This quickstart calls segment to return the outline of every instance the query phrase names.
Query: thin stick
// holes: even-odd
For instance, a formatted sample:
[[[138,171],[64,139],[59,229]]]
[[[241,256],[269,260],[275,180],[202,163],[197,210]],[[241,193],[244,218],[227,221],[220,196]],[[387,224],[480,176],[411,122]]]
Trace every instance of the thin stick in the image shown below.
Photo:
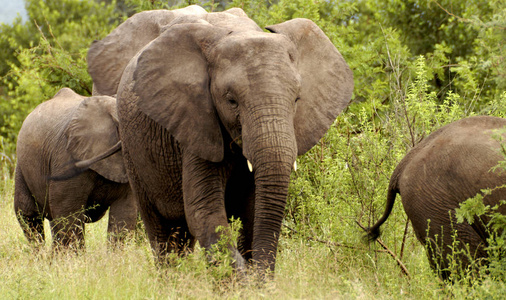
[[[307,236],[306,239],[310,241],[313,241],[325,244],[331,246],[335,246],[340,247],[357,250],[364,251],[370,251],[369,249],[361,248],[334,242],[322,240],[311,236]],[[287,228],[296,234],[303,235],[295,229],[283,224],[283,226]],[[375,250],[375,252],[385,253],[388,251],[386,250]]]
[[[386,251],[397,263],[401,269],[401,272],[410,279],[411,278],[409,273],[407,269],[400,259],[386,246],[380,238],[376,239],[376,240]],[[365,231],[367,231],[368,230],[357,221],[356,223]]]
[[[468,23],[475,23],[476,21],[472,19],[469,19],[458,16],[454,14],[447,9],[442,6],[441,4],[436,1],[434,1],[439,8],[449,15],[456,18],[460,21]],[[481,26],[483,26],[487,28],[493,27],[497,27],[497,28],[502,30],[506,29],[506,27],[500,26],[492,26],[488,25],[480,20],[479,21]]]
[[[401,244],[400,258],[402,261],[405,246],[405,242],[407,237],[407,233],[409,225],[409,218],[407,218],[406,221],[403,237],[402,246]]]

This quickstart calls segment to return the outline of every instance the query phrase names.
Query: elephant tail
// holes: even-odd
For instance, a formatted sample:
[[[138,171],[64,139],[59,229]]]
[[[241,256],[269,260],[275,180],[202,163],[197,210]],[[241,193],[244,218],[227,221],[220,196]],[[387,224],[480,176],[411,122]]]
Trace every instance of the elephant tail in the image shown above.
[[[120,140],[116,144],[101,154],[89,159],[81,161],[72,161],[68,163],[68,168],[60,174],[49,177],[49,180],[57,181],[61,181],[69,179],[74,177],[84,172],[90,168],[93,164],[106,158],[116,153],[122,149],[122,144]]]
[[[374,241],[379,238],[380,234],[380,227],[383,223],[387,221],[388,218],[392,211],[398,191],[397,189],[390,186],[389,190],[388,190],[386,207],[384,212],[382,216],[372,227],[368,228],[367,229],[367,238],[370,242]]]

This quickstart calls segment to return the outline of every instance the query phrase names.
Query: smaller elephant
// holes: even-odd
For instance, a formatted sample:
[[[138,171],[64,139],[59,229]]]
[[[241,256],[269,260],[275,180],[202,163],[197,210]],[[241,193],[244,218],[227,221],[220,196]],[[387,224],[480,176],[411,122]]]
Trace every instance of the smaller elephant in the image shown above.
[[[397,193],[401,195],[403,207],[412,224],[417,238],[427,249],[427,253],[431,266],[444,280],[449,277],[450,255],[455,255],[456,261],[461,263],[461,267],[466,268],[471,262],[468,255],[462,254],[462,250],[468,245],[472,259],[487,258],[486,248],[488,235],[486,225],[490,219],[483,217],[470,224],[466,222],[458,223],[455,216],[455,210],[462,202],[481,193],[483,189],[491,189],[502,186],[506,181],[506,172],[494,168],[504,157],[500,154],[501,144],[493,136],[500,133],[504,139],[506,134],[498,130],[506,127],[506,119],[484,116],[478,116],[460,120],[440,128],[417,145],[403,158],[394,171],[390,181],[385,212],[378,222],[368,230],[369,237],[374,241],[379,235],[379,228],[387,219],[392,210]],[[493,206],[506,198],[506,188],[497,188],[489,195],[484,195],[483,204]],[[499,209],[499,213],[506,214],[506,208],[503,204]]]
[[[124,235],[124,231],[134,229],[137,219],[137,204],[128,182],[121,151],[118,132],[118,122],[116,110],[116,99],[108,96],[84,97],[65,87],[51,99],[37,106],[34,111],[27,116],[18,135],[17,148],[17,161],[15,179],[14,210],[28,240],[36,245],[41,245],[44,241],[43,221],[46,217],[51,223],[54,246],[81,248],[84,246],[84,223],[99,221],[110,207],[108,233],[109,240],[116,242]],[[63,180],[50,180],[65,173],[70,167],[69,163],[83,160],[94,161],[89,169],[83,168],[83,171]],[[110,156],[104,158],[104,152]]]

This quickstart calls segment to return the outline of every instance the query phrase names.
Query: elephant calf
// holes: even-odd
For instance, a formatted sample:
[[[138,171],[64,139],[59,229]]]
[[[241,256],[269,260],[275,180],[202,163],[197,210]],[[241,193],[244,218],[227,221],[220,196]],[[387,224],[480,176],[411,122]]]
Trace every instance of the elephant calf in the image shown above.
[[[495,188],[503,185],[506,181],[506,171],[492,169],[504,158],[500,152],[500,143],[492,137],[497,130],[506,127],[506,119],[494,117],[481,116],[463,119],[440,128],[412,149],[401,161],[391,176],[385,213],[377,223],[369,229],[369,236],[375,240],[379,235],[379,228],[387,219],[392,210],[397,192],[401,195],[404,209],[412,223],[417,238],[427,249],[428,258],[433,269],[439,269],[440,275],[445,280],[450,274],[449,268],[450,256],[454,251],[464,249],[465,244],[469,245],[470,255],[477,259],[487,257],[485,248],[488,235],[484,224],[489,221],[486,217],[471,224],[465,223],[457,223],[454,210],[467,199],[476,196],[483,189]],[[501,200],[506,198],[506,188],[497,188],[491,194],[483,197],[485,205],[495,206]],[[470,263],[467,255],[456,254],[455,259],[465,267]],[[500,213],[506,214],[506,206],[500,207]]]
[[[37,244],[44,243],[43,219],[47,218],[51,223],[54,245],[80,247],[84,246],[84,223],[98,221],[110,207],[108,231],[110,240],[116,240],[124,230],[133,229],[136,223],[137,207],[128,182],[120,151],[92,165],[91,168],[69,179],[56,181],[48,179],[63,174],[69,167],[69,162],[88,159],[99,155],[119,143],[116,99],[106,96],[84,97],[77,94],[70,89],[64,88],[57,93],[54,98],[39,105],[25,120],[19,133],[17,144],[17,162],[15,180],[14,208],[19,221],[28,240]]]

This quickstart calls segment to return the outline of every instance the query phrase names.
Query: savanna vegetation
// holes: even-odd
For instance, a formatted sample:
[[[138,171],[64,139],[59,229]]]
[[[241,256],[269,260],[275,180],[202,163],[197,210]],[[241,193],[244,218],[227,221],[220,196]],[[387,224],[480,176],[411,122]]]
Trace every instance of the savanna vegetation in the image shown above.
[[[431,132],[445,124],[472,115],[506,116],[506,3],[502,0],[394,0],[390,1],[302,0],[163,1],[153,0],[25,0],[29,21],[23,22],[19,17],[11,24],[0,24],[0,295],[2,299],[56,299],[263,298],[289,299],[293,298],[430,299],[451,298],[506,299],[506,232],[506,217],[496,215],[490,228],[494,238],[490,242],[490,264],[477,271],[451,268],[451,282],[442,282],[429,267],[424,248],[417,242],[399,200],[395,205],[393,214],[383,228],[381,243],[368,244],[363,240],[364,232],[360,227],[371,226],[382,214],[390,175],[397,164],[409,150]],[[86,70],[86,52],[93,40],[100,39],[133,13],[149,9],[181,7],[197,3],[210,12],[239,6],[261,26],[278,23],[297,17],[309,18],[318,24],[339,50],[354,72],[355,88],[351,105],[338,118],[320,143],[298,160],[298,170],[293,173],[278,254],[275,279],[262,285],[234,274],[224,254],[221,258],[224,263],[208,264],[204,250],[199,249],[169,267],[160,269],[154,263],[149,245],[141,230],[120,249],[112,249],[106,244],[106,220],[87,226],[86,253],[52,255],[49,246],[34,253],[23,235],[14,214],[13,202],[16,135],[26,115],[38,104],[52,97],[60,88],[69,87],[83,95],[91,95],[92,81]],[[494,213],[494,208],[484,207],[478,196],[461,209],[461,219],[470,218],[475,213]]]

